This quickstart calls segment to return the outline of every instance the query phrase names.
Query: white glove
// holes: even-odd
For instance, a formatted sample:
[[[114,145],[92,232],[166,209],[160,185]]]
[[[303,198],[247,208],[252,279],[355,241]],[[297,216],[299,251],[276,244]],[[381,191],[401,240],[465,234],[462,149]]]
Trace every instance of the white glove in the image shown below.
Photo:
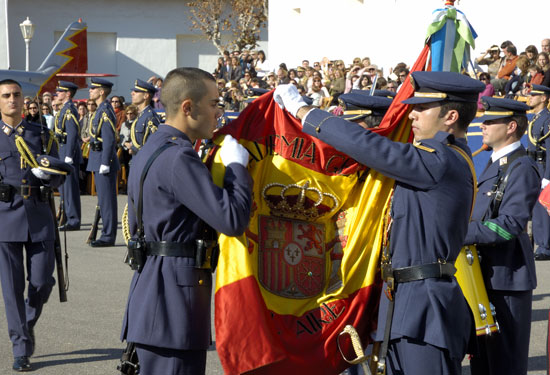
[[[273,96],[274,100],[278,103],[281,108],[285,108],[289,112],[295,117],[299,109],[304,106],[307,106],[307,104],[303,99],[299,93],[296,87],[292,84],[286,84],[280,85],[275,89]]]
[[[222,146],[220,150],[220,155],[223,165],[227,166],[232,163],[237,163],[245,167],[247,166],[249,159],[249,154],[246,148],[237,142],[237,140],[230,135],[226,135]]]
[[[541,183],[541,189],[544,189],[550,182],[550,180],[543,178],[543,179]]]
[[[110,171],[110,166],[101,164],[99,170],[99,174],[108,174]]]
[[[73,159],[70,157],[66,156],[64,160],[65,163],[70,164],[72,165],[73,163]]]
[[[50,179],[50,175],[38,168],[32,168],[31,171],[37,178],[45,180],[49,180]]]

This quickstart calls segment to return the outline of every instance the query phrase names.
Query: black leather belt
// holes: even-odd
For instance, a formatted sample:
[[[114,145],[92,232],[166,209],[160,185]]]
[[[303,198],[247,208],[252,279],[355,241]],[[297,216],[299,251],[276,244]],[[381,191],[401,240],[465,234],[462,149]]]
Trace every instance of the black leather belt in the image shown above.
[[[146,242],[146,251],[147,255],[153,255],[174,257],[178,257],[195,258],[196,252],[196,245],[194,244],[179,243],[175,242],[168,242],[164,241],[158,242],[153,241],[149,242]]]
[[[456,273],[456,269],[454,265],[450,263],[441,263],[437,262],[428,264],[393,269],[393,276],[396,284],[427,279],[430,278],[451,278]]]

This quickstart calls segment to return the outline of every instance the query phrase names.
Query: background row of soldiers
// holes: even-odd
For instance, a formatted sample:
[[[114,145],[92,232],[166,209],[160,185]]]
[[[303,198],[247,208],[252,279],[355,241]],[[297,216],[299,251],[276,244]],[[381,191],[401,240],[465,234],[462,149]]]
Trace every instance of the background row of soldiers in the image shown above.
[[[60,154],[66,162],[74,166],[76,171],[80,171],[80,166],[83,162],[82,154],[87,157],[86,171],[92,173],[98,198],[98,208],[103,223],[103,227],[100,238],[89,243],[91,247],[113,246],[116,238],[117,220],[117,206],[116,201],[118,172],[120,168],[118,151],[120,142],[117,127],[117,115],[112,105],[123,104],[119,97],[108,99],[113,83],[101,78],[92,78],[89,90],[89,98],[87,104],[90,111],[86,120],[87,133],[80,128],[79,114],[72,100],[78,87],[72,83],[61,81],[57,90],[57,97],[63,102],[63,107],[55,116],[54,131],[60,143]],[[160,118],[152,108],[151,103],[157,89],[151,84],[137,79],[131,92],[132,102],[129,119],[135,118],[131,123],[127,122],[121,145],[129,155],[136,155],[149,135],[155,132],[160,122]],[[79,174],[75,173],[59,188],[64,216],[63,224],[59,229],[70,230],[79,230],[81,222]]]

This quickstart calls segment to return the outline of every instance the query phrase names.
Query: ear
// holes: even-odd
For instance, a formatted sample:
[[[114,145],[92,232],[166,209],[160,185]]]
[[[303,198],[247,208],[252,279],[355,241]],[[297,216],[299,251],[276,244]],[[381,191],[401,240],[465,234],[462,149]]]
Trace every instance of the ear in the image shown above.
[[[516,121],[514,119],[507,124],[507,133],[508,135],[512,135],[517,131],[518,125]]]
[[[451,126],[457,122],[458,122],[459,118],[459,114],[457,110],[452,109],[450,110],[449,110],[445,116],[445,125],[450,126]]]
[[[185,116],[189,116],[190,115],[192,110],[193,104],[191,99],[186,99],[181,103],[180,107],[182,111],[182,112]]]

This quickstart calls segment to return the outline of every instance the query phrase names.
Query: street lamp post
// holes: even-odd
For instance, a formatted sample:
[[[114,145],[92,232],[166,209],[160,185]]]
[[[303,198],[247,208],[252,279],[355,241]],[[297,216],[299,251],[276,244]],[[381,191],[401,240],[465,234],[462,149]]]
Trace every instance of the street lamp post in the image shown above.
[[[26,71],[29,71],[30,59],[30,43],[34,33],[35,26],[30,20],[28,16],[27,19],[24,21],[19,25],[26,45]]]

